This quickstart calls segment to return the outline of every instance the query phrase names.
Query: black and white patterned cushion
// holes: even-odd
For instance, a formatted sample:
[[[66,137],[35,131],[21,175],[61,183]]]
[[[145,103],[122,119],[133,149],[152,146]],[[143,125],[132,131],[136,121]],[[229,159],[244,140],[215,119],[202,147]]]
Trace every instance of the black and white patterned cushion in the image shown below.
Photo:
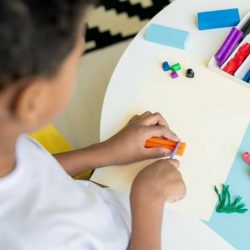
[[[169,0],[101,0],[91,11],[88,18],[87,22],[86,45],[86,53],[127,39],[132,37],[155,15],[164,7],[169,4]]]

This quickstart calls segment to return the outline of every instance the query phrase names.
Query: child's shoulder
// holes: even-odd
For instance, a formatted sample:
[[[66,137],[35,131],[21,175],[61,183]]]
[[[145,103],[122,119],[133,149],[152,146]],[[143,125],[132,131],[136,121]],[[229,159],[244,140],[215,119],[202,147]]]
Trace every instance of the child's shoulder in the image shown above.
[[[30,136],[26,134],[21,134],[18,139],[17,142],[17,147],[28,147],[28,146],[33,148],[34,149],[42,150],[47,152],[43,146],[37,141],[35,140]]]
[[[45,177],[42,179],[50,179],[51,175],[55,178],[65,173],[62,168],[58,162],[42,145],[27,134],[21,134],[18,139],[16,145],[16,152],[17,164],[16,168],[24,168],[26,172],[31,175],[35,175],[38,177],[38,175]]]

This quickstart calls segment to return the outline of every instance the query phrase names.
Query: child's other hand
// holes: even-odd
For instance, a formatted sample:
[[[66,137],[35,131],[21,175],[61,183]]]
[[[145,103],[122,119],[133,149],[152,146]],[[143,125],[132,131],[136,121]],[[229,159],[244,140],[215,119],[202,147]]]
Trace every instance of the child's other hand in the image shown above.
[[[184,182],[181,174],[178,170],[179,165],[179,161],[175,160],[166,159],[164,160],[159,160],[148,166],[141,171],[136,177],[134,181],[132,186],[131,197],[135,202],[143,203],[154,202],[162,204],[166,201],[169,202],[175,202],[181,199],[183,199],[186,193],[185,183]]]
[[[179,139],[176,134],[171,131],[166,121],[161,114],[157,113],[146,112],[143,114],[134,116],[122,130],[105,142],[109,149],[116,164],[126,164],[142,160],[153,158],[158,158],[167,156],[171,153],[168,149],[162,148],[145,148],[145,144],[146,140],[152,137],[163,137],[173,141],[178,141]]]

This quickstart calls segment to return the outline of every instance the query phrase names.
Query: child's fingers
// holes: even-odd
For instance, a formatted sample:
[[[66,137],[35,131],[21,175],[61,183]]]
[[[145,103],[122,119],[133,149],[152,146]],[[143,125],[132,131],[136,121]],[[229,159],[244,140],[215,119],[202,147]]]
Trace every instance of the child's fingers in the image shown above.
[[[128,124],[129,123],[138,119],[139,117],[139,115],[135,115],[129,120]]]
[[[180,166],[180,162],[178,160],[174,159],[168,159],[168,162],[172,165],[178,169]]]
[[[156,126],[154,126],[148,127],[147,131],[148,131],[146,136],[148,137],[146,138],[157,137],[163,137],[170,140],[175,141],[177,141],[176,142],[180,140],[178,136],[172,131],[167,127],[166,126],[158,125]]]
[[[185,192],[184,194],[172,199],[173,200],[169,200],[169,202],[174,203],[179,201],[183,199],[184,199],[185,195]]]
[[[160,113],[156,113],[146,116],[142,122],[142,124],[146,126],[161,125],[168,127],[169,127],[167,122],[164,118]]]
[[[144,113],[140,115],[140,118],[144,118],[148,117],[152,115],[152,112],[148,111],[144,112]]]
[[[146,154],[147,158],[160,158],[169,156],[171,152],[169,152],[171,151],[165,148],[146,148],[148,149],[144,149],[146,150]]]
[[[149,111],[147,111],[142,114],[140,115],[137,114],[132,117],[129,121],[130,122],[132,122],[140,119],[144,119],[149,116],[153,114]]]

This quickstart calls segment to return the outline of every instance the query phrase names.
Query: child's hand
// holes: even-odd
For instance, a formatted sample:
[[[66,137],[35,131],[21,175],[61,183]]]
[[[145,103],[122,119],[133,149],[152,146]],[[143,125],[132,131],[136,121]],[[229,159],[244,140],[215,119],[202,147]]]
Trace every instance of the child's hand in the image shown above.
[[[181,174],[178,170],[179,165],[179,161],[166,159],[157,161],[143,169],[136,177],[133,183],[132,188],[131,195],[132,199],[139,200],[138,202],[145,204],[148,202],[157,202],[157,201],[161,204],[166,201],[170,202],[174,202],[184,198],[186,191],[185,184],[182,178]]]
[[[162,220],[165,201],[172,202],[182,199],[185,195],[186,191],[184,182],[180,173],[177,169],[180,163],[176,160],[159,160],[145,168],[138,174],[133,183],[130,196],[131,205],[132,225],[131,240],[130,238],[129,250],[147,249],[161,249],[161,238]]]
[[[161,114],[157,113],[146,112],[143,114],[134,116],[123,129],[104,143],[108,148],[112,155],[113,161],[118,165],[131,163],[137,161],[143,160],[151,158],[158,158],[167,156],[171,153],[168,149],[162,148],[144,148],[146,140],[152,137],[163,137],[169,139],[173,141],[178,141],[179,139],[176,134],[171,131],[166,121]]]

